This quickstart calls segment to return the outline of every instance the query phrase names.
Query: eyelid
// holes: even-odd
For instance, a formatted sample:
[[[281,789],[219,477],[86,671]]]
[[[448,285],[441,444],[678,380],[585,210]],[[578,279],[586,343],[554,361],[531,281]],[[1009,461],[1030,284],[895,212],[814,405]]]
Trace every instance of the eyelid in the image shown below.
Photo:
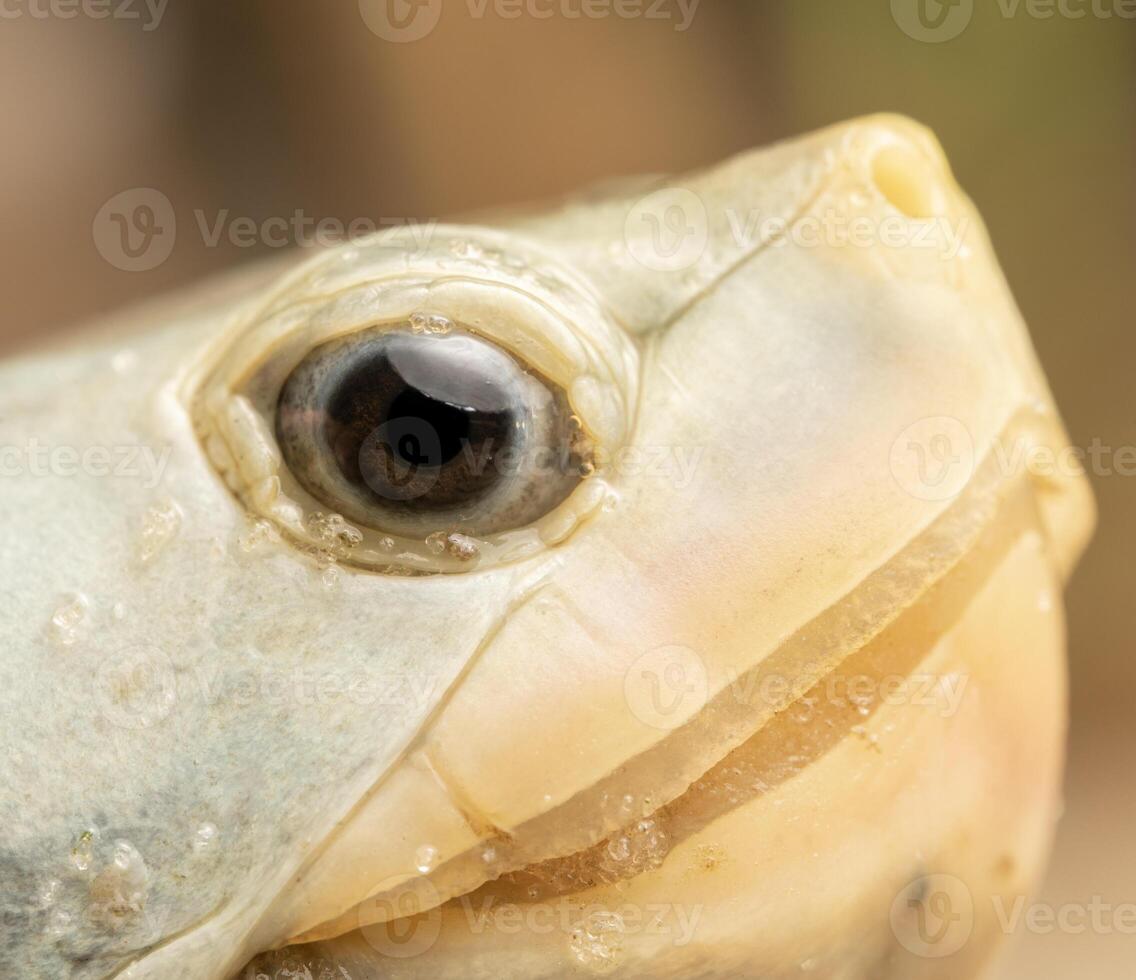
[[[404,323],[414,314],[438,315],[496,343],[562,389],[600,453],[609,458],[627,438],[637,393],[638,352],[587,285],[537,247],[504,234],[483,229],[438,226],[424,248],[408,231],[386,232],[313,259],[280,282],[244,316],[194,371],[187,396],[196,428],[211,459],[232,490],[256,516],[265,517],[308,548],[318,545],[304,519],[314,508],[283,467],[270,420],[285,379],[310,351],[329,340],[387,323]],[[482,565],[521,557],[562,539],[597,508],[607,491],[600,472],[534,527],[482,541]],[[364,531],[362,544],[339,558],[366,567],[401,565],[412,571],[450,571],[434,556],[401,552],[393,562],[388,540],[372,541]]]

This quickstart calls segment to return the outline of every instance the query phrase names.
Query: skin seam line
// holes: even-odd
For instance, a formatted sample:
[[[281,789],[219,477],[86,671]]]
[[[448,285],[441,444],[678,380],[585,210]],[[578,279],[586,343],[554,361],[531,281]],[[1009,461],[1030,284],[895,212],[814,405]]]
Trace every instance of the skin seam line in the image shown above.
[[[511,834],[503,828],[499,826],[485,813],[476,804],[458,781],[440,761],[430,746],[424,746],[422,751],[426,763],[431,773],[445,791],[450,801],[460,813],[472,831],[482,837],[494,837],[511,838]]]
[[[338,838],[343,828],[351,823],[368,802],[379,792],[396,768],[410,757],[416,749],[425,748],[423,734],[442,713],[484,652],[501,631],[514,612],[526,604],[546,586],[543,579],[548,572],[542,572],[540,580],[526,588],[508,604],[497,619],[487,630],[439,702],[423,721],[417,733],[410,738],[404,748],[390,763],[369,789],[357,799],[348,812],[335,822],[333,828],[306,857],[300,868],[288,878],[290,882],[302,877]],[[264,907],[271,908],[285,889],[281,888]],[[430,760],[433,769],[434,760]]]
[[[661,333],[666,331],[721,285],[738,272],[749,262],[767,250],[774,243],[774,238],[770,237],[760,242],[744,253],[725,268],[713,279],[700,288],[656,327],[652,328],[649,333]],[[814,205],[829,187],[836,173],[836,166],[832,164],[818,180],[817,188],[803,196],[800,204],[792,210],[786,223],[793,224]]]
[[[385,784],[390,775],[414,750],[422,745],[422,730],[429,727],[452,698],[454,692],[514,612],[524,605],[545,587],[546,570],[542,570],[536,582],[522,587],[521,593],[512,600],[498,618],[489,628],[439,703],[424,721],[417,734],[409,739],[405,748],[390,763],[368,791],[360,797],[346,814],[336,821],[331,832],[309,853],[300,867],[288,876],[289,884],[301,877],[338,837],[340,831]],[[144,959],[192,935],[224,914],[232,906],[232,899],[228,899],[203,918],[137,954],[113,973],[108,975],[108,980],[117,980]],[[239,947],[260,922],[259,918],[245,932],[235,945]],[[288,886],[284,885],[263,908],[269,910]]]

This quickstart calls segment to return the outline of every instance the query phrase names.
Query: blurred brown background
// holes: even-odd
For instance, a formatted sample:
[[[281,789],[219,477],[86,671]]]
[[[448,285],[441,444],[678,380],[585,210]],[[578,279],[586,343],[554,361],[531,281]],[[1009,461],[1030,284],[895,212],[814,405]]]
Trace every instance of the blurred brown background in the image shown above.
[[[888,109],[909,113],[936,129],[962,182],[984,213],[1077,445],[1136,446],[1134,291],[1136,271],[1136,21],[1119,16],[1124,0],[1066,0],[1065,13],[1009,2],[964,4],[950,15],[972,17],[958,36],[930,44],[903,31],[916,0],[775,0],[701,3],[686,31],[677,0],[662,4],[664,17],[571,17],[580,0],[541,2],[554,16],[503,18],[494,7],[448,0],[435,29],[412,43],[394,43],[368,29],[356,2],[329,4],[252,0],[213,4],[171,0],[158,17],[136,0],[132,17],[5,16],[0,22],[0,93],[4,138],[0,166],[0,264],[6,313],[0,322],[0,349],[31,345],[79,318],[272,252],[266,245],[208,247],[194,226],[193,211],[256,219],[293,214],[391,223],[556,194],[605,175],[684,170],[753,146],[862,113]],[[1136,902],[1136,718],[1132,555],[1136,552],[1136,482],[1115,476],[1096,480],[1102,526],[1069,592],[1073,693],[1068,808],[1043,902]],[[136,186],[159,188],[173,203],[180,233],[171,258],[148,272],[123,272],[104,261],[92,243],[92,218],[109,197]],[[1020,977],[1131,977],[1136,969],[1136,935],[1022,935],[1007,972]]]

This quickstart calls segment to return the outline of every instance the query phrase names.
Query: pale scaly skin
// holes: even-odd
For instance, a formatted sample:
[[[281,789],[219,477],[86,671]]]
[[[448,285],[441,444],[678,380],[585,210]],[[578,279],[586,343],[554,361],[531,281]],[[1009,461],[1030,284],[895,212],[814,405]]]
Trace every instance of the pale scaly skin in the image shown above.
[[[327,252],[274,283],[261,272],[112,320],[91,340],[0,367],[0,445],[20,449],[1,481],[0,728],[5,755],[0,956],[17,977],[219,978],[233,976],[256,954],[300,939],[312,944],[258,962],[263,974],[285,976],[302,960],[316,977],[464,977],[971,976],[986,968],[1001,936],[994,899],[1025,894],[1037,879],[1057,809],[1064,707],[1059,589],[1092,526],[1092,505],[1079,473],[1031,474],[1014,448],[1066,444],[1052,401],[978,219],[924,129],[886,116],[849,123],[676,181],[583,199],[542,215],[437,229],[426,243],[399,234]],[[312,536],[311,509],[272,447],[271,383],[319,340],[416,312],[446,315],[498,341],[567,391],[598,451],[596,473],[537,528],[481,543],[473,563],[435,554],[422,542],[400,542],[393,559],[370,533],[349,547]],[[147,447],[165,463],[152,478],[47,472],[26,463],[30,443],[48,447]],[[831,212],[877,230],[885,219],[907,238],[840,244],[822,230]],[[691,264],[674,262],[651,235],[677,230],[675,204],[693,214]],[[931,697],[884,698],[883,679],[933,680]],[[806,231],[771,241],[772,217]],[[945,485],[927,465],[949,464]]]

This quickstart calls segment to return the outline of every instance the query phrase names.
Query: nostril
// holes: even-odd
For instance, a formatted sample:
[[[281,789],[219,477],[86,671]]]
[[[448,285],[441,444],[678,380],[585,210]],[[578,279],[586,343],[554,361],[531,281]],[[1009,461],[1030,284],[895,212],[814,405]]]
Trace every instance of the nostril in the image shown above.
[[[913,147],[893,142],[876,151],[871,164],[871,176],[878,189],[893,206],[909,217],[919,219],[931,218],[943,213],[947,205],[947,195],[939,174],[926,156]]]

